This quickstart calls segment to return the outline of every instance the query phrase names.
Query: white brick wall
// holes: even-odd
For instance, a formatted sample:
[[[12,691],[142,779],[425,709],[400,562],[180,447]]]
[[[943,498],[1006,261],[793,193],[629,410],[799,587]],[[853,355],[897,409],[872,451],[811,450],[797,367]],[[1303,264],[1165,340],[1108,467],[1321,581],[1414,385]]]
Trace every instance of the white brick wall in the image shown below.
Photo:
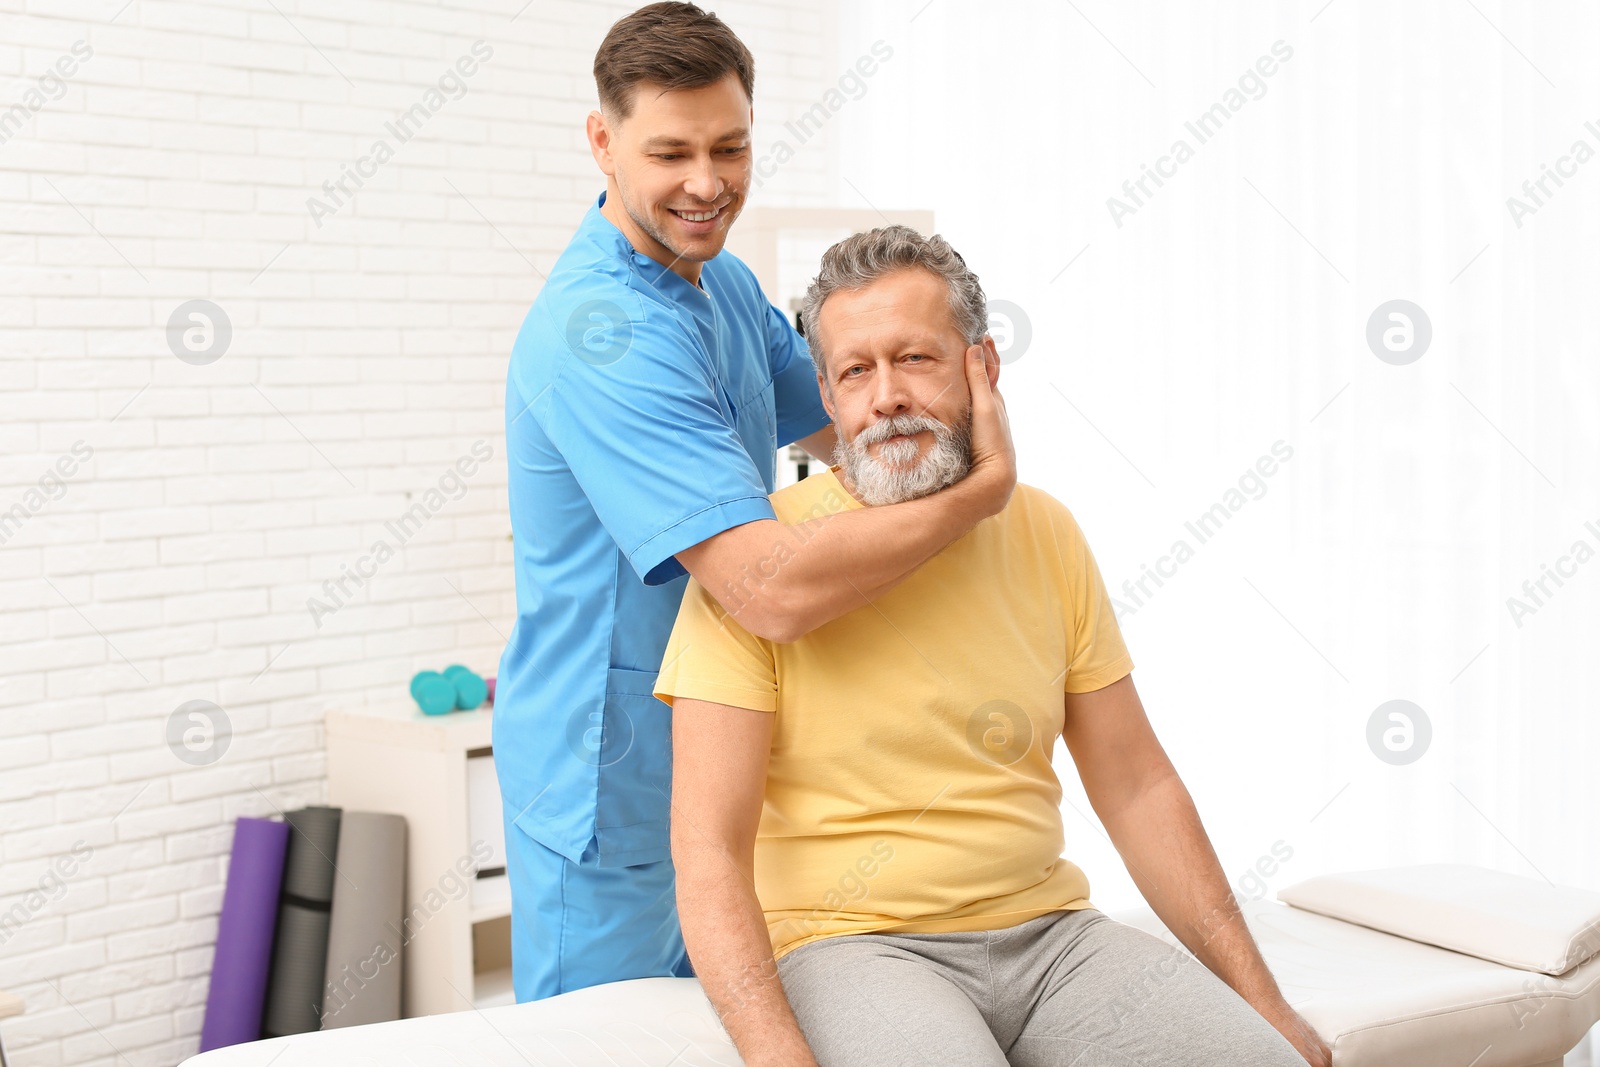
[[[13,3],[0,18],[0,111],[23,105],[0,135],[0,512],[24,505],[0,550],[0,912],[27,917],[0,930],[0,985],[26,998],[28,1013],[0,1025],[12,1064],[174,1064],[197,1049],[232,820],[325,799],[322,716],[332,706],[403,699],[412,672],[460,661],[492,674],[514,613],[501,423],[505,358],[544,272],[602,183],[582,141],[593,51],[608,24],[635,5],[534,0],[512,21],[521,1],[456,3],[109,0]],[[715,4],[758,56],[757,151],[838,76],[833,14],[797,0]],[[480,38],[494,54],[320,229],[305,205]],[[494,458],[319,629],[305,607],[480,439]],[[200,297],[222,306],[234,327],[231,345],[218,361],[197,367],[170,354],[165,326],[176,305]],[[230,749],[210,767],[181,763],[164,740],[168,715],[196,698],[221,705],[235,729]],[[756,194],[765,203],[826,203],[837,172],[828,135],[812,143]],[[56,491],[27,495],[78,441],[93,452]],[[40,80],[65,56],[78,62],[62,83]]]

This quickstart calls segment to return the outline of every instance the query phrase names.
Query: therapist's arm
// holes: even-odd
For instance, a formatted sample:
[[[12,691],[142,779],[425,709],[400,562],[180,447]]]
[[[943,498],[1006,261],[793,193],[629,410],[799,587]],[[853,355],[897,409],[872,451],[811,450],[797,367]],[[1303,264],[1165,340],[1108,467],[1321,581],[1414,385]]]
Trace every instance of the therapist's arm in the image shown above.
[[[678,912],[683,938],[697,978],[748,1067],[817,1067],[781,986],[764,917],[753,888],[753,849],[760,816],[774,714],[679,697],[672,708],[673,772],[670,830]]]
[[[1328,1067],[1331,1053],[1312,1027],[1289,1006],[1250,933],[1190,795],[1152,729],[1130,675],[1093,692],[1066,694],[1062,736],[1076,765],[1087,796],[1142,895],[1165,926],[1204,964],[1278,1029],[1313,1066]]]
[[[793,443],[800,445],[811,456],[830,465],[838,439],[836,428],[832,422],[822,429]]]
[[[968,348],[967,373],[972,399],[972,468],[964,479],[938,493],[897,504],[837,512],[798,524],[798,530],[771,519],[737,525],[675,555],[683,565],[749,633],[778,643],[789,642],[887,592],[950,543],[1005,507],[1016,484],[1016,462],[1003,400],[991,385],[985,360],[999,360],[987,345]]]

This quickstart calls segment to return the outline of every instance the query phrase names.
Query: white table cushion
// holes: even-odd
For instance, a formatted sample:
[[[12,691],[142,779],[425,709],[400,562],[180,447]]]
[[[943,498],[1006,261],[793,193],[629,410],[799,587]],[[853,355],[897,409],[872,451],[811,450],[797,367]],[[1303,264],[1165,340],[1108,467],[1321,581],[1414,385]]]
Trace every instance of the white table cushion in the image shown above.
[[[742,1062],[695,978],[648,978],[591,987],[535,1002],[333,1029],[227,1047],[190,1057],[181,1067],[362,1067],[555,1067],[740,1067]]]
[[[1600,892],[1556,885],[1537,879],[1463,864],[1432,864],[1317,876],[1279,890],[1278,899],[1292,906],[1521,969],[1559,975],[1600,953]]]
[[[1512,968],[1266,900],[1241,903],[1246,922],[1285,997],[1333,1048],[1336,1067],[1516,1067],[1559,1061],[1600,1018],[1600,956],[1557,977]],[[1183,948],[1148,907],[1111,915]]]
[[[1290,1004],[1314,1026],[1334,1050],[1336,1067],[1523,1067],[1558,1062],[1600,1018],[1600,956],[1558,977],[1511,968],[1266,900],[1242,904],[1247,923]],[[540,1067],[738,1067],[742,1062],[694,978],[651,978],[593,987],[526,1004],[330,1030],[215,1050],[186,1060],[184,1067]],[[1111,915],[1182,947],[1148,908]]]

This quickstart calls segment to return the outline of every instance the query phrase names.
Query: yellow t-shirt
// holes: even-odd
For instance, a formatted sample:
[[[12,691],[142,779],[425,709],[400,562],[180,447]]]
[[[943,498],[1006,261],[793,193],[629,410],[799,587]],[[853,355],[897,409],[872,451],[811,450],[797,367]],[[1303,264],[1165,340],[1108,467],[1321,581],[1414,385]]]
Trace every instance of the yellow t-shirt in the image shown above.
[[[754,861],[755,886],[777,957],[814,940],[849,933],[969,931],[1009,927],[1051,911],[1091,907],[1085,873],[1064,857],[1061,789],[1050,759],[1064,719],[1064,692],[1093,692],[1123,677],[1133,669],[1095,560],[1069,509],[1043,491],[1020,483],[1003,513],[982,522],[884,595],[785,645],[752,636],[695,580],[688,585],[654,690],[668,705],[681,696],[776,714]],[[799,522],[864,506],[845,490],[834,468],[772,494],[778,520],[795,528],[780,534],[769,556],[740,582],[738,596],[747,599],[789,559],[805,550]]]

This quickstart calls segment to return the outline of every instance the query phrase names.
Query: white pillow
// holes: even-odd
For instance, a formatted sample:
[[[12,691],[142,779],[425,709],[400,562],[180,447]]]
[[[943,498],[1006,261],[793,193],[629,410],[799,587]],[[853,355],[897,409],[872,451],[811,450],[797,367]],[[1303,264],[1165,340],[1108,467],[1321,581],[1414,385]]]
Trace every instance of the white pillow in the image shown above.
[[[1550,884],[1542,880],[1464,864],[1430,864],[1318,876],[1278,890],[1278,899],[1292,906],[1519,969],[1560,975],[1600,952],[1600,892]]]

